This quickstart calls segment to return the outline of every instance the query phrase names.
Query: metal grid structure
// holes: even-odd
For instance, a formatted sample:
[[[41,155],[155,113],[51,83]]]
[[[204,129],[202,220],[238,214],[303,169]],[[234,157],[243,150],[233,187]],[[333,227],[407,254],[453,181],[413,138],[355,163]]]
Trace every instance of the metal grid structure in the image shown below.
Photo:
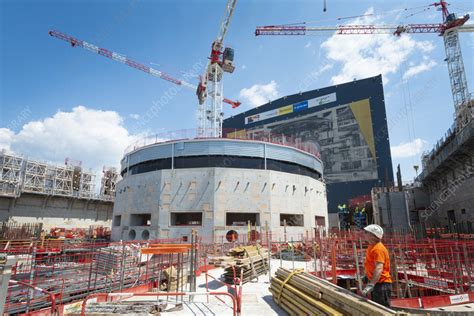
[[[114,168],[110,168],[103,172],[102,186],[106,185],[99,194],[95,194],[95,181],[96,175],[91,169],[87,170],[78,165],[67,164],[59,166],[40,161],[26,159],[20,156],[0,152],[0,196],[7,196],[18,197],[23,193],[28,193],[43,194],[84,198],[91,198],[107,200],[113,200],[115,195],[115,185],[118,180],[118,173]]]
[[[10,155],[0,152],[0,194],[8,196],[19,196],[19,189],[21,181],[21,172],[23,161],[22,157]]]
[[[46,185],[46,181],[49,175],[48,171],[48,167],[47,163],[28,160],[25,163],[25,168],[23,182],[23,192],[44,193],[48,192]]]
[[[63,304],[80,300],[93,293],[121,291],[133,287],[144,285],[150,287],[160,284],[163,275],[158,271],[163,271],[176,263],[178,258],[171,255],[157,256],[142,254],[139,250],[146,245],[139,242],[123,243],[86,242],[75,240],[45,240],[41,241],[0,241],[1,253],[17,256],[18,260],[12,271],[12,275],[8,290],[7,303],[4,311],[9,314],[16,313],[30,312],[53,306],[50,297],[55,296],[54,304]],[[180,264],[184,265],[190,263],[191,250],[180,255]],[[168,240],[155,240],[156,243],[181,243],[181,240]]]
[[[55,175],[53,185],[53,191],[55,195],[65,195],[70,196],[73,192],[73,178],[74,168],[69,166],[59,166],[55,168]]]

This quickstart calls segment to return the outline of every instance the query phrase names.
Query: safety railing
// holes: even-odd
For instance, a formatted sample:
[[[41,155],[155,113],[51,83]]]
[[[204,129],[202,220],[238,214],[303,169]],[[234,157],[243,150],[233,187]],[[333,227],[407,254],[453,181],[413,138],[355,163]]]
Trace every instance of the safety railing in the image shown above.
[[[230,128],[225,128],[223,132],[221,139],[244,140],[262,141],[280,145],[289,146],[306,152],[320,158],[320,146],[313,141],[305,140],[304,138],[294,137],[279,133],[272,133],[265,131],[249,131]],[[198,129],[186,129],[149,135],[128,146],[124,152],[125,155],[133,151],[146,146],[181,140],[206,139],[212,139],[214,138],[202,137],[198,137]]]

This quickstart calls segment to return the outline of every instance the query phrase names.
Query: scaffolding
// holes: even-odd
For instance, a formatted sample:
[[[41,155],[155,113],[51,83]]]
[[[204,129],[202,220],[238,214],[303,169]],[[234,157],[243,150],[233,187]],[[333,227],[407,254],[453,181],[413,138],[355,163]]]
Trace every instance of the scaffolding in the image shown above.
[[[23,192],[42,193],[46,193],[46,181],[48,173],[47,172],[48,167],[47,163],[28,160],[25,163],[25,167],[23,185]]]
[[[60,195],[73,196],[73,182],[74,168],[69,166],[59,166],[55,168],[54,173],[53,191],[55,195]]]
[[[20,192],[21,178],[21,173],[23,162],[23,157],[10,155],[0,152],[0,194],[6,196],[11,196],[15,197],[19,196]]]
[[[0,196],[5,196],[18,197],[23,193],[30,193],[51,195],[76,197],[80,198],[113,200],[115,191],[115,183],[118,177],[118,173],[115,169],[109,172],[107,181],[108,189],[103,192],[107,192],[98,196],[95,192],[95,182],[96,176],[92,170],[84,170],[80,164],[72,164],[68,158],[65,165],[59,166],[40,161],[25,159],[21,156],[17,156],[0,152]]]

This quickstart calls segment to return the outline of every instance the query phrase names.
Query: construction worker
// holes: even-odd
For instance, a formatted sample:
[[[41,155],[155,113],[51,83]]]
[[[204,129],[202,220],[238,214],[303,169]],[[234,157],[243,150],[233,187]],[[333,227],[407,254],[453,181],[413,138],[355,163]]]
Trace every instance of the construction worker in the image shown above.
[[[371,299],[376,302],[387,307],[390,307],[391,288],[392,280],[390,274],[390,260],[388,251],[381,241],[383,236],[383,229],[378,225],[373,224],[364,227],[366,240],[369,244],[366,254],[364,266],[367,279],[368,282],[362,292],[365,297],[372,292]]]

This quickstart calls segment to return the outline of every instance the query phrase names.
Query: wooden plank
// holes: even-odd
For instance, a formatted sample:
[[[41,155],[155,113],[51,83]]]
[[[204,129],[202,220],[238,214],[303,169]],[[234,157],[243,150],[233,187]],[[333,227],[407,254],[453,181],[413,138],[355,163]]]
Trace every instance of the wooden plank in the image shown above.
[[[308,295],[313,296],[318,292],[321,296],[323,303],[331,305],[337,310],[345,314],[356,315],[407,315],[406,313],[399,313],[358,296],[351,292],[335,285],[325,280],[316,277],[307,273],[302,273],[293,276],[288,282],[288,284]],[[276,283],[282,282],[289,276],[292,271],[284,268],[279,268],[276,274],[276,278],[279,282],[275,280]]]
[[[343,315],[339,311],[324,303],[316,298],[313,298],[289,285],[285,285],[285,287],[283,290],[282,295],[286,293],[290,298],[295,300],[307,308],[312,309],[316,309],[320,312],[323,312],[328,315]],[[277,279],[273,277],[271,287],[270,289],[276,292],[278,297],[281,284],[275,285],[274,280]]]

